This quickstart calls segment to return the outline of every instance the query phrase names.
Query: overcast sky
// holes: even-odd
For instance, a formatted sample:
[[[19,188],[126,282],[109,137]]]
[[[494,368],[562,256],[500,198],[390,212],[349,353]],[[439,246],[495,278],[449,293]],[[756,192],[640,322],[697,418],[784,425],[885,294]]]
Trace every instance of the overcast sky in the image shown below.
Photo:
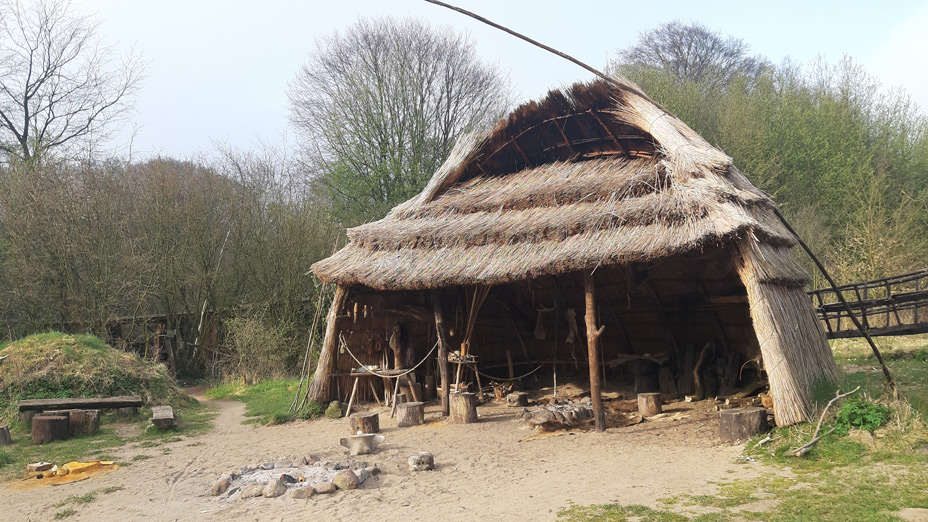
[[[133,44],[148,62],[147,78],[138,97],[133,148],[134,154],[186,157],[214,150],[217,142],[245,149],[284,142],[287,130],[287,84],[314,46],[315,39],[348,25],[362,16],[413,16],[468,32],[475,38],[480,56],[505,68],[522,99],[538,98],[549,89],[592,77],[589,73],[566,61],[449,10],[417,0],[262,1],[162,0],[74,0],[73,8],[99,16],[102,36],[126,50]],[[601,68],[609,56],[634,42],[639,34],[672,19],[700,23],[748,42],[753,53],[763,54],[777,63],[788,56],[804,64],[821,54],[833,63],[846,54],[855,58],[886,86],[903,86],[925,109],[928,103],[928,2],[894,2],[890,5],[864,1],[695,2],[691,0],[654,2],[515,0],[451,0],[457,4]]]

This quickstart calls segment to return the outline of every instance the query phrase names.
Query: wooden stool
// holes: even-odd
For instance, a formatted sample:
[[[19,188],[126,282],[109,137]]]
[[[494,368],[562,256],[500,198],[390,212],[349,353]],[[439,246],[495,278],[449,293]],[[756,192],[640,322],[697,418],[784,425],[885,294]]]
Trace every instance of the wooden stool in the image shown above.
[[[407,402],[397,404],[397,427],[406,427],[424,424],[424,403],[420,402]]]
[[[36,415],[32,421],[31,437],[33,444],[40,444],[57,440],[67,440],[69,429],[69,417],[64,415]]]
[[[100,424],[100,418],[101,410],[71,410],[69,413],[69,435],[72,436],[90,435],[94,434],[98,431]]]
[[[476,423],[478,419],[476,408],[476,394],[468,392],[455,392],[450,394],[450,401],[451,419],[453,423],[461,424],[472,423]]]
[[[724,441],[731,441],[744,440],[767,430],[767,416],[765,408],[753,407],[740,409],[724,410],[720,413],[720,421],[719,428],[720,438]]]
[[[639,414],[643,417],[650,417],[662,413],[662,403],[660,393],[640,393],[637,396]]]
[[[363,434],[372,434],[380,431],[379,422],[379,414],[375,412],[368,413],[358,413],[352,414],[349,418],[349,425],[352,435]]]

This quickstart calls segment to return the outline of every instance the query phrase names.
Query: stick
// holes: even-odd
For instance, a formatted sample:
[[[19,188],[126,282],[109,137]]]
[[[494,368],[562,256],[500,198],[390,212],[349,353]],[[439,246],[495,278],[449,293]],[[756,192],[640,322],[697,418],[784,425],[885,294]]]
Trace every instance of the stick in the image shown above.
[[[356,394],[358,385],[359,377],[356,377],[353,384],[345,416],[349,416],[351,411],[352,407]]]
[[[817,424],[816,429],[811,440],[802,446],[790,451],[789,453],[797,457],[801,456],[809,452],[816,443],[822,438],[833,432],[836,428],[833,428],[820,436],[819,435],[825,416],[832,405],[839,400],[848,396],[856,392],[861,388],[859,386],[851,391],[844,394],[840,394],[840,390],[836,391],[836,395],[835,398],[831,399],[824,409]]]
[[[393,400],[393,405],[391,411],[390,418],[394,417],[397,407],[396,395],[398,394],[400,382],[400,379],[399,375],[396,379],[396,384],[394,389]]]

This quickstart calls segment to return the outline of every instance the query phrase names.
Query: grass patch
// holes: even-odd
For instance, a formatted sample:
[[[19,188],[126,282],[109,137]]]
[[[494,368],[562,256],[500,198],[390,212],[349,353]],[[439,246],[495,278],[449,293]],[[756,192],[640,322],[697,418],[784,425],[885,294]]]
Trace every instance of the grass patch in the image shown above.
[[[101,494],[108,494],[125,489],[121,486],[111,486],[111,487],[95,489],[83,495],[76,495],[70,496],[52,506],[55,507],[63,507],[70,504],[87,504],[92,502]]]
[[[67,518],[76,514],[78,512],[72,508],[67,509],[56,512],[54,516],[54,520],[61,520]]]
[[[219,385],[207,391],[206,396],[215,399],[227,399],[240,401],[246,403],[246,423],[259,423],[271,425],[284,423],[299,418],[303,419],[321,416],[325,408],[319,404],[310,402],[302,411],[295,415],[290,413],[289,410],[300,382],[296,379],[280,379],[263,381],[250,385],[231,383]]]
[[[132,461],[134,462],[146,460],[152,458],[150,455],[144,454],[139,454],[132,457]]]
[[[178,428],[165,432],[155,429],[148,429],[150,413],[142,409],[138,416],[119,425],[107,423],[102,425],[96,434],[38,445],[32,444],[29,431],[23,423],[18,423],[11,426],[14,443],[1,451],[0,458],[6,461],[6,465],[0,467],[0,480],[8,479],[21,474],[29,462],[45,461],[60,464],[72,461],[117,460],[112,454],[113,450],[134,443],[143,448],[152,448],[187,437],[205,433],[211,428],[211,421],[217,414],[216,410],[208,406],[197,404],[179,411],[180,422]],[[135,425],[137,435],[120,435],[117,430],[124,430],[127,425]]]

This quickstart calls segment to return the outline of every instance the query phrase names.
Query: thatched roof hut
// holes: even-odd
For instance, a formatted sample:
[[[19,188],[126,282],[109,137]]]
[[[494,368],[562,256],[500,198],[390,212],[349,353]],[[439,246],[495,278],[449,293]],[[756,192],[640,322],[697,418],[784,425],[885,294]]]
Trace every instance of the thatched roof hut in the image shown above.
[[[588,363],[584,325],[569,321],[568,313],[583,315],[586,290],[597,290],[593,324],[603,324],[601,358],[616,376],[625,361],[637,359],[659,361],[671,369],[678,388],[691,389],[692,360],[709,344],[719,365],[738,368],[749,360],[761,360],[768,376],[778,424],[786,425],[811,418],[811,390],[817,380],[838,378],[837,366],[804,290],[809,277],[790,255],[794,239],[773,212],[773,201],[750,183],[729,158],[627,81],[578,84],[518,108],[486,135],[463,140],[419,195],[393,209],[384,219],[348,230],[349,244],[332,256],[312,266],[319,278],[339,285],[310,397],[321,402],[334,396],[333,376],[341,376],[358,363],[377,364],[387,359],[378,353],[395,323],[403,324],[411,352],[422,358],[436,342],[435,317],[452,310],[443,320],[455,331],[449,342],[453,348],[465,342],[487,372],[507,366],[529,368],[540,360],[582,365]],[[353,356],[338,358],[339,345]],[[727,376],[729,387],[737,386],[737,377]],[[577,342],[566,340],[574,329]]]

